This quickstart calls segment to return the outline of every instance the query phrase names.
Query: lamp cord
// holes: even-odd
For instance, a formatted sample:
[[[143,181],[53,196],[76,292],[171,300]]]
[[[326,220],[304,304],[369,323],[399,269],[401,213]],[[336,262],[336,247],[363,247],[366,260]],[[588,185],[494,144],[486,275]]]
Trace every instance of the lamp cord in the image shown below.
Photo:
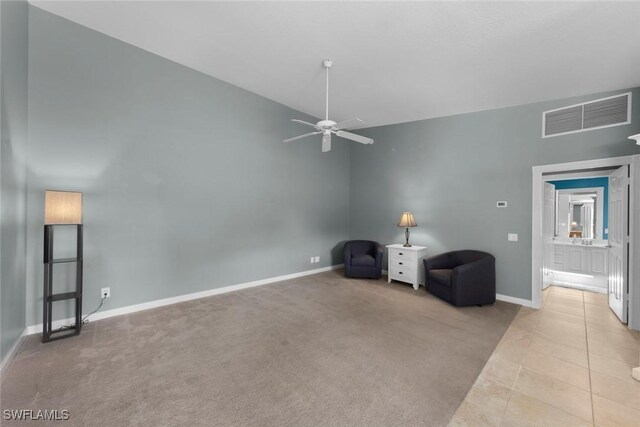
[[[83,324],[87,323],[88,321],[87,319],[92,315],[96,313],[103,305],[106,298],[106,296],[103,296],[97,308],[93,311],[84,317],[81,322]],[[74,324],[68,325],[64,325],[58,328],[57,331],[61,331],[61,330],[74,328],[76,326],[75,323]]]

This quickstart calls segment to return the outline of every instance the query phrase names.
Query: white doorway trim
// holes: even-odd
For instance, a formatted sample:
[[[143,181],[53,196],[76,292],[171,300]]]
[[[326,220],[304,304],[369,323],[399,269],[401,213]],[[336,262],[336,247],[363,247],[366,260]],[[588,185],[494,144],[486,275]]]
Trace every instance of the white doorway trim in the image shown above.
[[[629,314],[628,323],[629,327],[635,330],[640,330],[640,220],[640,159],[640,155],[617,157],[573,162],[536,166],[532,167],[533,178],[532,183],[532,302],[532,308],[540,308],[541,302],[542,281],[543,240],[542,210],[543,206],[543,174],[549,174],[570,171],[575,171],[630,165],[630,173],[631,193],[629,199],[630,224],[629,267]]]

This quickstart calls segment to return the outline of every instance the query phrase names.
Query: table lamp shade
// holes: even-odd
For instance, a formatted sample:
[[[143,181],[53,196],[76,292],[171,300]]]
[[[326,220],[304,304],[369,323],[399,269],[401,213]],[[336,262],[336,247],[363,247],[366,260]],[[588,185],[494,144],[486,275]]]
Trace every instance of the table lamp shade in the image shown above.
[[[45,194],[45,225],[56,224],[82,224],[82,193],[78,192],[58,191],[51,191],[47,190]]]
[[[400,220],[398,224],[398,227],[416,227],[417,225],[414,219],[413,213],[411,212],[402,212]]]

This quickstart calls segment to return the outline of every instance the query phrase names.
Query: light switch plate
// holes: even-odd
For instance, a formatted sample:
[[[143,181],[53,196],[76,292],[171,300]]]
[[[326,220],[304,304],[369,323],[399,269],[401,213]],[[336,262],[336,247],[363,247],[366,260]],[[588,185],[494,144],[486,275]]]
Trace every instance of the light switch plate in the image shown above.
[[[518,234],[514,233],[508,233],[508,241],[518,242]]]
[[[316,262],[314,263],[319,263],[320,261],[320,257],[318,256],[316,256],[314,261]]]

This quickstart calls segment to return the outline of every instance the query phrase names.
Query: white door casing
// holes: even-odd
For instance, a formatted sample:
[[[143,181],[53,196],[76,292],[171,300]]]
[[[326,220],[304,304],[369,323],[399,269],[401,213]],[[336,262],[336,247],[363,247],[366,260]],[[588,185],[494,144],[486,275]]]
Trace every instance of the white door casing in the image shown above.
[[[611,247],[609,254],[609,263],[608,298],[609,306],[623,323],[627,323],[628,273],[628,209],[629,179],[628,166],[624,165],[610,175],[609,196],[609,243]]]
[[[555,185],[545,182],[544,185],[544,202],[543,225],[544,252],[543,267],[543,289],[552,284],[553,278],[555,255],[554,256],[555,248],[554,240],[555,234],[555,210],[556,198]]]
[[[541,308],[542,296],[543,272],[542,266],[544,254],[543,228],[544,182],[550,179],[576,177],[584,175],[591,176],[601,176],[603,168],[619,167],[625,165],[629,165],[631,169],[631,192],[629,200],[630,211],[634,213],[629,218],[630,241],[629,246],[629,257],[628,290],[629,294],[628,323],[631,329],[640,331],[640,154],[625,156],[532,166],[532,225],[531,234],[532,238],[531,281],[531,307],[536,308]],[[564,260],[559,259],[563,265]]]

